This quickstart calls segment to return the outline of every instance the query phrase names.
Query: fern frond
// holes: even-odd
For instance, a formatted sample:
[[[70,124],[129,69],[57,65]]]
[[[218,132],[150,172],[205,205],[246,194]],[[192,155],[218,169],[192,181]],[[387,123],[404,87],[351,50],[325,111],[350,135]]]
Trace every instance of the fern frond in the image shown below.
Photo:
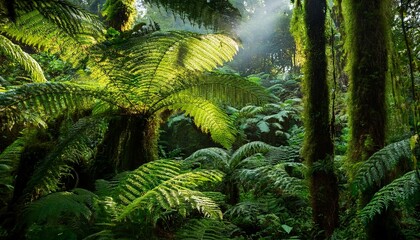
[[[35,170],[27,185],[25,192],[29,194],[33,193],[35,191],[41,195],[56,191],[59,187],[60,181],[62,177],[70,174],[72,164],[79,162],[83,160],[87,160],[93,156],[95,146],[91,144],[98,141],[104,134],[103,120],[99,120],[94,118],[82,118],[69,129],[59,141],[55,148],[37,165]]]
[[[383,177],[388,173],[403,159],[410,159],[411,155],[411,151],[410,147],[409,138],[395,143],[390,144],[386,146],[382,149],[373,154],[369,159],[362,163],[354,177],[354,180],[352,184],[353,188],[359,191],[363,191],[376,183],[379,184]]]
[[[216,203],[201,192],[192,190],[189,188],[195,188],[201,185],[211,182],[220,182],[223,175],[220,171],[204,170],[181,174],[163,182],[154,188],[142,194],[139,190],[137,195],[134,195],[135,200],[128,204],[117,218],[118,222],[119,221],[127,217],[137,209],[143,209],[153,213],[157,209],[161,209],[168,210],[177,209],[182,215],[186,215],[190,210],[195,209],[207,216],[217,218],[221,218],[221,212]]]
[[[189,74],[186,78],[176,82],[174,87],[170,88],[168,93],[172,94],[177,91],[195,95],[217,102],[223,103],[232,106],[244,106],[250,104],[260,104],[268,102],[270,99],[268,92],[262,87],[240,76],[215,72],[205,74],[201,74],[196,77],[192,74]],[[165,94],[165,89],[163,89],[162,94]]]
[[[300,147],[298,146],[281,146],[273,148],[264,156],[273,164],[276,164],[282,162],[299,162],[300,160]]]
[[[55,117],[61,114],[65,111],[72,111],[76,109],[83,109],[90,108],[94,102],[94,98],[98,98],[119,105],[109,94],[98,89],[67,83],[42,83],[40,84],[29,84],[23,85],[18,88],[4,92],[0,92],[0,121],[2,121],[2,127],[11,126],[19,122],[43,124],[46,118]]]
[[[4,24],[0,24],[0,34],[24,44],[52,53],[58,53],[62,59],[70,62],[76,65],[86,57],[88,48],[103,39],[101,23],[93,16],[79,9],[74,8],[64,1],[57,1],[51,0],[45,1],[16,1],[27,9],[20,11],[18,19],[14,22],[9,21]],[[31,9],[39,8],[41,12]],[[51,7],[57,4],[57,9]]]
[[[174,110],[180,110],[184,111],[186,115],[191,116],[196,126],[201,129],[204,133],[210,133],[212,140],[229,149],[235,140],[236,130],[231,119],[229,117],[225,112],[213,103],[204,99],[194,96],[184,94],[184,95],[171,96],[174,98],[164,100],[161,103],[163,108]]]
[[[252,201],[243,201],[233,206],[226,211],[225,214],[226,217],[231,220],[234,219],[240,219],[245,222],[255,223],[257,220],[257,216],[261,215],[264,211],[263,205],[261,203]]]
[[[396,179],[392,182],[376,192],[370,202],[360,211],[359,216],[362,221],[366,223],[370,221],[376,214],[379,214],[385,209],[392,203],[399,203],[409,198],[420,191],[420,180],[418,170],[414,170],[407,173],[401,177]]]
[[[5,165],[9,166],[13,168],[17,167],[20,159],[20,155],[22,152],[24,148],[25,140],[21,137],[16,140],[10,145],[6,148],[0,154],[0,165]]]
[[[147,36],[137,37],[131,38],[117,45],[112,46],[108,46],[104,49],[110,53],[103,57],[103,51],[98,51],[94,57],[96,60],[92,62],[92,69],[100,67],[102,70],[94,75],[102,78],[104,82],[108,81],[114,86],[121,90],[131,93],[132,101],[148,104],[152,104],[163,97],[162,92],[171,92],[166,89],[178,86],[172,83],[178,78],[188,72],[192,72],[197,71],[201,72],[211,70],[225,62],[231,60],[238,50],[238,45],[234,40],[226,36],[219,34],[201,34],[179,31],[177,32],[157,32]]]
[[[46,79],[40,66],[31,56],[22,50],[19,46],[15,44],[4,36],[0,35],[0,53],[4,54],[13,60],[19,63],[26,71],[30,73],[31,77],[34,82],[46,82]]]
[[[20,161],[20,156],[24,149],[25,140],[23,138],[19,138],[13,142],[13,143],[3,150],[0,154],[0,185],[6,186],[8,189],[12,190],[13,183],[15,179],[13,172],[17,169]],[[2,195],[6,192],[2,192],[1,195]]]
[[[33,0],[29,1],[23,0],[14,0],[17,14],[17,22],[19,22],[20,18],[27,13],[36,11],[44,17],[44,22],[46,20],[55,24],[59,28],[71,35],[84,34],[91,34],[96,35],[101,34],[102,24],[96,16],[67,1],[47,0]]]
[[[128,205],[134,201],[137,198],[146,192],[151,190],[158,186],[162,183],[180,174],[180,163],[175,161],[167,160],[157,160],[143,165],[128,174],[120,180],[116,189],[115,188],[115,193],[116,197],[120,203],[124,205]]]
[[[244,159],[258,153],[264,154],[271,150],[274,147],[270,145],[263,142],[258,141],[254,141],[246,144],[242,146],[233,153],[231,157],[230,164],[233,167],[237,165]]]
[[[47,221],[52,223],[57,222],[64,218],[67,215],[74,216],[79,218],[90,219],[93,215],[93,200],[97,196],[91,192],[87,190],[81,189],[76,189],[71,192],[60,192],[52,193],[34,202],[30,203],[28,207],[24,209],[24,218],[27,223],[32,224],[30,223],[42,222]]]
[[[182,19],[186,18],[194,23],[208,27],[212,27],[216,29],[223,29],[228,30],[235,26],[240,19],[240,14],[238,10],[232,6],[232,5],[229,1],[219,0],[214,0],[210,1],[204,0],[146,0],[147,3],[155,4],[155,5],[164,7],[165,9],[169,9],[180,15]]]
[[[268,191],[273,192],[278,194],[284,193],[301,197],[306,198],[308,197],[308,190],[307,186],[302,179],[290,176],[285,169],[286,166],[294,165],[298,168],[302,168],[304,166],[299,163],[280,163],[273,166],[270,165],[256,168],[254,169],[244,169],[240,170],[239,177],[240,180],[244,185],[249,187],[254,190],[257,195]]]
[[[210,166],[214,166],[214,168],[218,169],[222,169],[223,172],[227,172],[227,169],[229,169],[229,161],[230,157],[227,151],[221,148],[212,147],[210,148],[200,149],[191,154],[191,155],[184,160],[184,162],[189,163],[199,162],[205,165],[209,164]]]
[[[191,240],[201,239],[202,240],[214,240],[231,239],[235,239],[231,237],[235,232],[239,231],[238,227],[232,224],[223,221],[212,219],[191,219],[188,223],[181,228],[176,234],[176,239]]]

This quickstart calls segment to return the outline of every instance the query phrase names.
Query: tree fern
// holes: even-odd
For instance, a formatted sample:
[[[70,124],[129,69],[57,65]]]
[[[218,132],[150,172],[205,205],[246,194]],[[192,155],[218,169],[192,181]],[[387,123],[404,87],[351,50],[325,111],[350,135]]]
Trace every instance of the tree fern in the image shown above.
[[[180,239],[187,240],[189,239],[194,240],[196,239],[207,240],[234,239],[233,236],[239,229],[233,224],[213,219],[192,219],[187,222],[187,224],[182,227],[176,234],[176,239]]]
[[[15,44],[4,36],[0,35],[0,52],[4,54],[17,62],[22,66],[23,66],[26,71],[30,73],[31,77],[34,82],[43,82],[47,81],[40,66],[31,56],[22,50],[19,46]]]
[[[373,154],[371,157],[360,165],[355,175],[353,180],[352,185],[355,190],[363,191],[369,187],[375,184],[379,184],[386,174],[396,167],[399,162],[403,159],[410,159],[411,155],[410,143],[408,139],[394,143],[390,144],[382,149]]]
[[[375,193],[373,197],[369,203],[360,211],[359,215],[360,219],[364,222],[368,222],[377,214],[379,214],[390,206],[391,203],[400,203],[405,200],[409,198],[420,191],[420,180],[418,170],[413,170],[398,178]]]

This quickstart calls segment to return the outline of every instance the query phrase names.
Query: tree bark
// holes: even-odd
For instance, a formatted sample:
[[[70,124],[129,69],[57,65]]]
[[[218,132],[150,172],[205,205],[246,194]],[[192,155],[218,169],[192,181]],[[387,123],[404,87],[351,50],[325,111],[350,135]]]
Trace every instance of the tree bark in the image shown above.
[[[317,228],[324,233],[316,237],[321,239],[325,239],[331,236],[334,230],[338,225],[338,193],[337,178],[334,172],[333,163],[334,159],[333,154],[333,145],[331,137],[329,119],[329,98],[327,78],[327,69],[325,27],[326,5],[325,0],[306,0],[304,5],[306,34],[306,60],[304,68],[304,110],[305,135],[303,156],[310,169],[310,185],[311,201],[313,213],[313,219]]]
[[[97,160],[100,166],[96,171],[95,175],[100,178],[106,178],[113,175],[118,172],[130,170],[134,170],[144,164],[157,159],[158,155],[157,141],[158,141],[158,129],[159,120],[155,118],[138,115],[122,115],[110,121],[104,140],[98,150]]]
[[[350,88],[350,100],[349,104],[350,120],[350,138],[348,154],[349,161],[353,163],[367,160],[371,155],[385,146],[386,121],[387,117],[386,110],[386,82],[388,66],[388,54],[390,25],[387,18],[390,0],[343,0],[346,35],[346,42],[349,68]],[[395,221],[395,215],[391,207],[375,217],[366,227],[367,239],[400,239],[399,231]],[[372,187],[362,193],[360,200],[362,207],[369,203],[373,195],[384,185]]]

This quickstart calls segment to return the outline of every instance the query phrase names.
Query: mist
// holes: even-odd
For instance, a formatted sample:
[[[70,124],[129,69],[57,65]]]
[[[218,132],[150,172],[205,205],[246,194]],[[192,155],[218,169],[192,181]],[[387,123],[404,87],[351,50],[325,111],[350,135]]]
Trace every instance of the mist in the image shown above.
[[[244,7],[248,16],[244,16],[244,19],[235,32],[241,41],[243,46],[238,55],[233,63],[240,72],[247,74],[253,74],[255,69],[250,65],[261,64],[260,58],[266,57],[273,58],[285,57],[281,55],[282,48],[281,45],[285,45],[284,48],[291,48],[290,44],[294,44],[289,31],[289,25],[281,27],[280,24],[289,24],[289,20],[282,22],[282,19],[291,18],[291,5],[290,0],[264,0],[259,4],[255,4],[252,6],[247,6],[245,1]],[[262,70],[270,71],[268,65],[267,68]],[[278,39],[283,37],[288,39]]]

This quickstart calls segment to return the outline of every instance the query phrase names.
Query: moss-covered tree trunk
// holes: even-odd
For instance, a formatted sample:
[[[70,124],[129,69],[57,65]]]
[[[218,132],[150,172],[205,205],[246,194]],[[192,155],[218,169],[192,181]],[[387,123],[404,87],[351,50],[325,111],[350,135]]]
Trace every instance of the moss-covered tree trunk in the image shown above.
[[[96,172],[96,177],[104,177],[111,176],[117,172],[136,169],[143,164],[158,159],[158,148],[157,144],[158,138],[158,130],[159,119],[151,117],[147,117],[140,115],[122,115],[110,121],[104,140],[98,150],[97,159],[99,166]]]
[[[349,145],[348,157],[349,161],[354,163],[367,160],[373,153],[384,147],[385,143],[386,123],[386,83],[388,63],[388,54],[390,23],[387,18],[390,7],[390,0],[344,0],[343,4],[346,32],[346,48],[348,56],[350,87],[350,101],[349,105],[350,119],[351,137]],[[366,226],[366,231],[368,239],[400,239],[399,232],[392,209],[389,209],[378,215]],[[369,189],[362,193],[361,200],[362,207],[370,201],[373,195],[381,186],[377,186]]]
[[[310,184],[311,202],[313,210],[313,219],[319,230],[323,231],[322,235],[317,236],[317,238],[324,239],[330,236],[338,224],[338,192],[337,179],[334,172],[333,165],[333,145],[330,132],[329,115],[329,98],[327,78],[327,72],[325,26],[326,4],[325,0],[305,0],[304,9],[304,19],[306,31],[306,60],[304,68],[304,89],[305,105],[304,120],[305,126],[304,157],[310,169]]]
[[[348,58],[350,83],[350,105],[349,103],[350,116],[351,136],[349,148],[349,160],[353,162],[357,162],[366,160],[375,152],[384,147],[385,139],[386,112],[385,105],[385,90],[388,61],[388,22],[386,18],[388,5],[389,0],[344,0],[343,4],[346,32],[346,46]]]

